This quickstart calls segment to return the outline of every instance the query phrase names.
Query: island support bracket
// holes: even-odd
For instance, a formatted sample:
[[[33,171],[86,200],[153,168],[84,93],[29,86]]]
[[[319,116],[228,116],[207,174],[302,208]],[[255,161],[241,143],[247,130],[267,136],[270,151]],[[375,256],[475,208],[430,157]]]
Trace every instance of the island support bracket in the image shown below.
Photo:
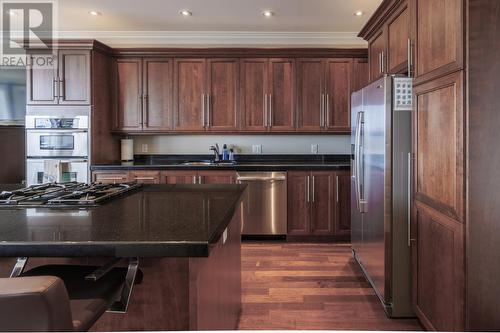
[[[10,276],[11,278],[18,277],[22,274],[26,265],[28,258],[29,257],[18,257],[16,262],[11,272]]]
[[[106,312],[121,313],[126,313],[130,300],[138,269],[139,262],[138,258],[134,257],[135,258],[129,258],[129,262],[124,284],[120,295],[120,299],[112,304]]]

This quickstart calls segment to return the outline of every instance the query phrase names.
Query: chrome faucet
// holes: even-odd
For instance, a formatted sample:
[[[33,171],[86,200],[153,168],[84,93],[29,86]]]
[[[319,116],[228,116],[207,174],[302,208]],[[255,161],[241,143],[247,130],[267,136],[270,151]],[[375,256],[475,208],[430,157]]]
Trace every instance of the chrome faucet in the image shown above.
[[[210,146],[209,150],[214,152],[214,162],[219,162],[220,160],[220,151],[219,146],[216,142],[215,145]]]

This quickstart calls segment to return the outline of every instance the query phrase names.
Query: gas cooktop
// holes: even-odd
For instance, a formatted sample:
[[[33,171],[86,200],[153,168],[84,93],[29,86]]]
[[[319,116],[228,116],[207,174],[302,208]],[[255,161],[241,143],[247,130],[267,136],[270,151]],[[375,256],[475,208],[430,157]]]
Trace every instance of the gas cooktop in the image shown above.
[[[85,184],[86,183],[68,182],[70,183],[52,183],[30,186],[26,188],[10,191],[4,191],[0,193],[0,207],[84,207],[95,206],[114,197],[128,192],[141,187],[141,185],[136,183],[103,184],[99,183]]]

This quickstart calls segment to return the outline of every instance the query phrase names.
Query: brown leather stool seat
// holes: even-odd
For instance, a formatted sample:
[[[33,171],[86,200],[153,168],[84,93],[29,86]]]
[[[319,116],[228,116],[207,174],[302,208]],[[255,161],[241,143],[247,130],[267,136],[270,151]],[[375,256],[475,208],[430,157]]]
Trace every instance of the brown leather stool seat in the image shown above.
[[[70,303],[73,326],[73,330],[78,331],[87,331],[100,317],[109,307],[113,303],[119,298],[119,294],[124,283],[127,271],[127,267],[114,267],[103,276],[96,281],[89,281],[84,278],[100,267],[94,266],[66,265],[46,265],[34,268],[22,274],[23,277],[42,276],[53,276],[57,277],[63,281],[66,288]],[[140,283],[142,279],[142,272],[139,270],[134,284]]]

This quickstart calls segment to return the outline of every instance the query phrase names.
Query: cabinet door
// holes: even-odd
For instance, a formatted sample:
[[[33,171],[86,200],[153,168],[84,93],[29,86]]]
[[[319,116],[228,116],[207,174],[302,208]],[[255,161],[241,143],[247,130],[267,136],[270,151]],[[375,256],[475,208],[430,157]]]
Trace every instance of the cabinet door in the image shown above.
[[[59,104],[66,104],[87,105],[91,105],[91,53],[87,50],[60,50],[58,59],[59,77]]]
[[[173,59],[144,59],[143,68],[143,91],[144,97],[143,102],[143,131],[167,131],[172,129],[173,123]]]
[[[235,183],[236,176],[235,172],[231,171],[199,171],[198,174],[200,182],[200,183],[205,184],[231,184]]]
[[[350,101],[351,91],[352,69],[353,64],[352,59],[331,59],[327,61],[326,72],[326,85],[325,89],[326,93],[325,118],[325,126],[328,131],[337,132],[350,132]]]
[[[415,100],[414,127],[415,177],[414,181],[415,187],[415,199],[425,203],[430,206],[456,220],[463,221],[464,211],[464,135],[463,130],[465,114],[463,108],[463,75],[460,72],[414,87]]]
[[[253,131],[262,132],[267,131],[267,114],[266,97],[268,89],[268,59],[264,58],[258,58],[254,59],[241,59],[240,64],[240,99],[241,129],[244,131]]]
[[[463,68],[463,1],[455,0],[415,0],[415,13],[414,21],[416,25],[414,30],[416,34],[415,38],[416,52],[416,83],[426,81],[432,78],[438,77],[457,70]]]
[[[116,88],[114,99],[115,99],[115,129],[123,131],[140,131],[142,127],[142,59],[117,59],[116,64],[115,82]]]
[[[413,295],[412,300],[414,308],[422,323],[428,330],[447,331],[464,331],[464,315],[465,275],[463,241],[463,225],[439,213],[423,204],[416,204],[416,216],[414,220],[413,235],[416,239],[412,244],[412,276]]]
[[[369,63],[370,83],[382,77],[384,72],[384,63],[386,44],[385,35],[384,30],[380,30],[369,42],[368,50],[369,56]]]
[[[150,171],[138,170],[136,171],[132,171],[129,173],[129,177],[130,181],[134,181],[138,183],[147,184],[160,184],[160,179],[161,179],[159,171]]]
[[[335,173],[331,172],[313,172],[311,176],[311,235],[334,235],[335,210]]]
[[[295,131],[295,59],[270,59],[269,68],[269,80],[270,84],[269,97],[269,103],[268,114],[269,120],[268,124],[271,131]]]
[[[410,35],[410,17],[408,3],[407,1],[403,1],[398,7],[394,14],[390,18],[387,23],[387,59],[388,73],[393,74],[404,73],[408,73],[408,42]]]
[[[311,199],[310,186],[311,176],[310,172],[289,172],[287,181],[288,193],[288,235],[310,235],[311,204]]]
[[[166,171],[161,173],[162,183],[171,184],[193,184],[197,183],[197,172],[193,170],[188,170],[186,171]]]
[[[206,82],[206,59],[176,59],[174,62],[175,84],[174,113],[175,131],[195,131],[199,132],[205,130],[206,116],[206,92],[205,88]]]
[[[213,131],[236,131],[238,128],[238,107],[237,102],[239,78],[239,63],[238,59],[210,59],[207,61],[208,73],[208,88],[206,117],[208,130]]]
[[[128,182],[129,180],[129,175],[127,171],[96,171],[92,173],[92,181],[95,182],[106,184],[112,184]]]
[[[349,236],[351,228],[351,179],[350,172],[346,171],[340,171],[336,173],[336,191],[335,196],[336,208],[335,231],[335,236]]]
[[[325,64],[323,59],[299,59],[297,62],[297,80],[298,94],[297,117],[297,127],[299,131],[320,131],[325,123],[324,113],[325,105],[324,79],[325,77]]]
[[[49,105],[58,103],[58,93],[59,87],[57,79],[58,78],[57,67],[57,58],[55,57],[50,58],[48,54],[30,54],[31,63],[36,64],[27,67],[27,104],[35,105],[38,104],[44,104]],[[41,59],[52,59],[53,63],[52,66],[44,66],[36,67],[38,56]]]
[[[361,89],[367,85],[369,81],[369,72],[368,59],[354,59],[353,62],[353,71],[352,90],[353,92]]]

